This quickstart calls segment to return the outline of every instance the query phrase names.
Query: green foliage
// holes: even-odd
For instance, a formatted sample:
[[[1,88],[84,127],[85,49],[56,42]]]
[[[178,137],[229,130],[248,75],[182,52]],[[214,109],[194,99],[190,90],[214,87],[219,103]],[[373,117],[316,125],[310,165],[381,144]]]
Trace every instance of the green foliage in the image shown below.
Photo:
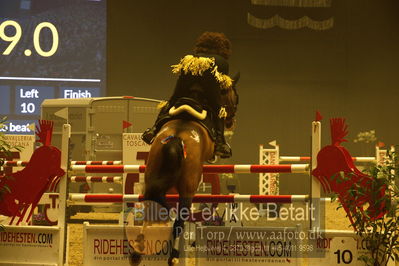
[[[364,187],[358,184],[354,184],[351,188],[349,192],[354,198],[354,200],[346,203],[349,207],[349,212],[353,219],[357,234],[366,241],[370,254],[369,256],[363,255],[359,259],[367,265],[387,265],[389,259],[399,260],[399,206],[398,202],[399,196],[399,190],[396,184],[399,180],[399,161],[397,153],[390,151],[387,154],[384,165],[371,166],[365,169],[365,173],[372,177],[371,184],[371,193]],[[379,208],[384,205],[386,213],[381,217],[377,219],[372,219],[373,216],[372,211],[373,207]],[[366,193],[373,199],[373,205],[366,203],[362,206],[356,205]],[[384,193],[381,192],[384,187],[386,188]]]
[[[4,153],[6,156],[10,156],[11,154],[11,150],[15,150],[19,151],[23,150],[21,146],[14,146],[9,144],[6,139],[4,133],[0,131],[0,153]],[[0,129],[2,129],[6,123],[7,117],[4,117],[0,119]],[[4,158],[0,158],[0,166],[3,164]]]

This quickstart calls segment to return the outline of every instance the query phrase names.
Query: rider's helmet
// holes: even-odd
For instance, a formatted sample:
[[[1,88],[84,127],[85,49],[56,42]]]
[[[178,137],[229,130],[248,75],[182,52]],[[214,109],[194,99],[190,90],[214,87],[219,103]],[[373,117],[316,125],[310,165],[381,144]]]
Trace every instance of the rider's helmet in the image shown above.
[[[231,48],[232,46],[230,40],[223,33],[215,32],[205,32],[200,35],[196,41],[194,48],[194,53],[198,54],[202,53],[207,54],[214,54],[222,56],[224,59],[228,59],[232,52]]]

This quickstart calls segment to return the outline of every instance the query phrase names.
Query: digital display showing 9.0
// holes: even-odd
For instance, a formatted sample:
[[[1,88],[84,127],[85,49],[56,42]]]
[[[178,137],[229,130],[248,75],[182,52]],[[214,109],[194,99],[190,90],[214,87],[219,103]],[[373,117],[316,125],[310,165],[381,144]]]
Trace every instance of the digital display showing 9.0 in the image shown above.
[[[51,56],[55,54],[58,48],[59,40],[58,32],[56,28],[52,23],[48,22],[41,22],[34,28],[33,37],[33,45],[35,50],[40,56],[47,57]],[[11,44],[4,50],[3,55],[10,55],[10,54],[21,39],[22,35],[22,29],[20,24],[16,21],[11,20],[7,20],[0,24],[0,39]],[[51,47],[49,51],[44,51],[41,46],[40,41],[40,34],[44,28],[49,29],[52,35],[52,43]],[[25,56],[31,56],[32,52],[29,48],[23,51]],[[12,33],[8,35],[5,28],[9,28]]]
[[[10,123],[9,128],[22,128],[17,125],[26,125],[40,118],[40,106],[44,99],[51,98],[69,98],[96,97],[105,96],[106,72],[106,0],[0,0],[0,117],[7,116]],[[8,130],[0,129],[11,134],[21,133]]]

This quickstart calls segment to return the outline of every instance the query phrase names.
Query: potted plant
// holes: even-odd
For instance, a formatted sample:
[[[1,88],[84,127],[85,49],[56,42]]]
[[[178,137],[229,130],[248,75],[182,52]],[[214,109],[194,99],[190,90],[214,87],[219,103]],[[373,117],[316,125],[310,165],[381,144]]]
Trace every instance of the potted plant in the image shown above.
[[[383,165],[370,165],[363,171],[368,175],[374,178],[371,179],[372,195],[368,195],[373,198],[373,204],[368,203],[359,207],[358,202],[369,192],[365,188],[358,184],[354,184],[349,191],[353,197],[353,201],[346,203],[349,208],[349,213],[352,218],[355,231],[361,241],[366,244],[368,252],[358,257],[362,261],[367,265],[378,266],[387,264],[390,259],[399,260],[399,205],[397,201],[399,198],[399,190],[395,183],[399,177],[399,159],[397,153],[392,150],[387,152],[387,156]],[[375,210],[383,210],[380,216],[376,218]]]

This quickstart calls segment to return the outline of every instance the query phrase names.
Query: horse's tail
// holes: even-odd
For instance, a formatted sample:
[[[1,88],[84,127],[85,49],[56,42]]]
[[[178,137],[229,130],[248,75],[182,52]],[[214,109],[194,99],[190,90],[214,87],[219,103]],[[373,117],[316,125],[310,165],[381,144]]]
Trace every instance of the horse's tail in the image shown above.
[[[182,139],[178,137],[171,136],[167,141],[162,148],[162,152],[163,158],[161,168],[161,173],[164,173],[168,178],[169,182],[175,184],[179,175],[181,171],[181,167],[184,156],[184,145]]]
[[[174,136],[170,136],[162,141],[163,145],[161,149],[162,158],[160,167],[155,176],[150,177],[150,181],[146,186],[146,193],[145,198],[149,200],[154,200],[163,205],[165,204],[164,200],[164,196],[168,190],[174,186],[177,182],[179,175],[180,177],[182,163],[184,156],[184,145],[182,139]]]

